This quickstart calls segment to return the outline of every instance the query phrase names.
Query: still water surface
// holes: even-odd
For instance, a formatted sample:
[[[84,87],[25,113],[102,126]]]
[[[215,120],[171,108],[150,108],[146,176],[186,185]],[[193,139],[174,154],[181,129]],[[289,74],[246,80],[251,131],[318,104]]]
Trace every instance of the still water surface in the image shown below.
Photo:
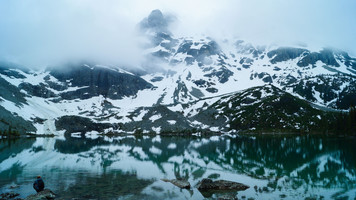
[[[202,137],[126,136],[113,138],[104,137],[94,138],[46,138],[7,140],[0,140],[0,193],[11,191],[20,193],[22,198],[34,193],[32,185],[36,175],[41,175],[45,182],[46,186],[65,199],[71,198],[88,199],[193,199],[216,198],[224,194],[216,194],[204,197],[194,186],[203,178],[222,179],[240,182],[250,186],[246,191],[241,191],[228,194],[236,196],[240,199],[247,199],[252,197],[256,199],[356,199],[356,139],[340,137],[300,136],[282,136],[232,137],[224,136]],[[179,178],[186,178],[193,186],[192,190],[180,189],[170,183],[162,182],[162,178],[172,179]],[[18,188],[9,189],[17,184]]]

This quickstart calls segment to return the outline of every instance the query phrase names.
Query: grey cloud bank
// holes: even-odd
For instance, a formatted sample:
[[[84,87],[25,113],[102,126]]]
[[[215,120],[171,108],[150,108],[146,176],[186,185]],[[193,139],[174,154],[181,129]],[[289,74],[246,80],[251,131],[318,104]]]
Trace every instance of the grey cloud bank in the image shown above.
[[[216,38],[235,37],[256,43],[263,44],[279,43],[281,45],[288,45],[302,42],[313,48],[328,47],[333,47],[347,51],[352,55],[356,55],[356,11],[356,1],[347,0],[331,1],[317,0],[311,1],[303,0],[295,1],[273,0],[269,1],[255,0],[248,1],[236,0],[224,0],[220,1],[206,0],[189,1],[185,0],[158,0],[154,1],[134,0],[128,1],[104,0],[100,1],[92,0],[59,0],[55,1],[37,0],[2,0],[0,4],[0,60],[6,60],[36,67],[71,60],[93,60],[97,62],[131,66],[138,66],[142,61],[142,51],[140,47],[144,39],[137,34],[137,24],[155,9],[159,9],[165,14],[174,15],[177,19],[170,28],[175,36],[205,35]]]

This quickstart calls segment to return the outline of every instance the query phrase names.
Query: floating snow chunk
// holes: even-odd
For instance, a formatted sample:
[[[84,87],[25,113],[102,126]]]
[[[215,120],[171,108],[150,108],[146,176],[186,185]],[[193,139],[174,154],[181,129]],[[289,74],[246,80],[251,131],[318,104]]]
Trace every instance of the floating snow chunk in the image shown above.
[[[167,148],[170,149],[176,149],[177,147],[177,145],[173,143],[170,143]]]
[[[162,150],[159,149],[154,146],[152,146],[149,150],[150,152],[154,154],[161,155],[162,154]]]
[[[149,118],[149,120],[151,120],[153,122],[161,118],[162,117],[161,114],[156,114],[158,115],[154,115]]]
[[[176,120],[167,120],[167,122],[171,125],[175,125],[176,124]]]

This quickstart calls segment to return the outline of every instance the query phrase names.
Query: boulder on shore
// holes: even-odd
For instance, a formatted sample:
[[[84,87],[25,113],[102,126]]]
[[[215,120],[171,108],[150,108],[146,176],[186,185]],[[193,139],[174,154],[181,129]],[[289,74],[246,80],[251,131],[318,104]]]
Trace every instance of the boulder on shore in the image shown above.
[[[24,199],[26,200],[51,200],[56,198],[56,196],[52,191],[48,189],[44,189],[43,191],[36,193],[38,194],[29,195],[29,196]]]
[[[178,187],[184,189],[190,189],[190,187],[191,187],[189,182],[185,180],[181,179],[171,179],[173,180],[165,179],[160,179],[165,182],[169,182]]]

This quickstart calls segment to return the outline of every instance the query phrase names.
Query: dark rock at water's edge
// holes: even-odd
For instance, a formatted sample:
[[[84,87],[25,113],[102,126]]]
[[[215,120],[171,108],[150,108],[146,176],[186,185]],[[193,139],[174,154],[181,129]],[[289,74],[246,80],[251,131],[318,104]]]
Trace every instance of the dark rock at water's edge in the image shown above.
[[[184,189],[190,189],[191,186],[189,182],[185,180],[181,179],[171,179],[173,180],[165,179],[160,179],[165,182],[169,182],[178,187]]]
[[[10,193],[6,193],[0,194],[0,200],[19,200],[22,198],[15,198],[20,195],[18,193],[8,192]]]
[[[210,197],[215,193],[219,193],[229,191],[241,191],[245,190],[249,188],[250,187],[241,183],[231,181],[223,180],[212,181],[211,179],[205,178],[199,182],[196,187],[197,187],[204,197]]]
[[[48,200],[55,199],[56,197],[56,196],[52,191],[48,189],[44,189],[43,191],[36,193],[38,194],[29,195],[29,196],[24,199],[26,200]]]

